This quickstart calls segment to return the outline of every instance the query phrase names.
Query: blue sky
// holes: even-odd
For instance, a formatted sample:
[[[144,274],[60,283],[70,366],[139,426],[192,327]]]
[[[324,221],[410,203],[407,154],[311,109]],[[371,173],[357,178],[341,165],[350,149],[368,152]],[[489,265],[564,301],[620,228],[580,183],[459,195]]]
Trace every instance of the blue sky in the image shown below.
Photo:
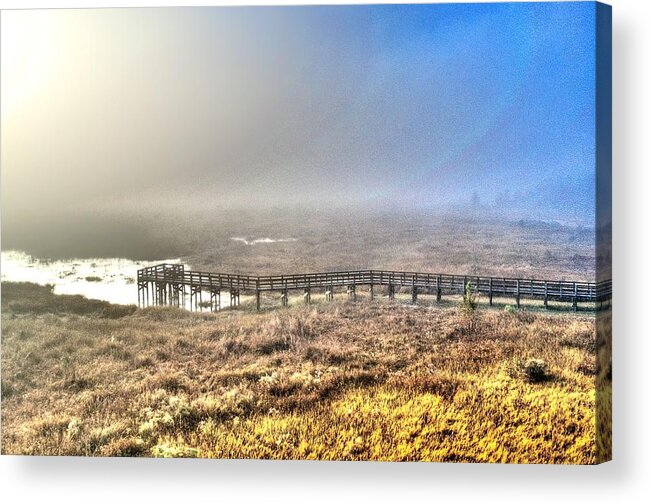
[[[452,4],[435,5],[67,10],[3,12],[3,59],[22,63],[3,67],[2,123],[3,209],[20,209],[29,194],[47,208],[101,200],[123,204],[130,199],[147,200],[153,205],[170,192],[182,199],[189,193],[235,206],[288,203],[365,202],[430,207],[464,204],[476,193],[482,204],[531,208],[533,214],[568,214],[589,218],[594,214],[595,128],[595,5],[590,2],[568,3]],[[35,153],[33,142],[46,136],[49,140]]]

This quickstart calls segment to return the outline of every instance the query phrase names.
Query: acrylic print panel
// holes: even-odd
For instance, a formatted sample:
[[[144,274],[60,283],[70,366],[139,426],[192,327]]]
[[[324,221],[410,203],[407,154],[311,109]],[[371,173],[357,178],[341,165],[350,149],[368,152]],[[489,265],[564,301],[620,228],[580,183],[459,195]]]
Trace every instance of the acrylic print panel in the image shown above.
[[[544,3],[42,10],[2,11],[2,454],[44,455],[594,464],[611,459],[610,89],[610,7],[590,2]]]

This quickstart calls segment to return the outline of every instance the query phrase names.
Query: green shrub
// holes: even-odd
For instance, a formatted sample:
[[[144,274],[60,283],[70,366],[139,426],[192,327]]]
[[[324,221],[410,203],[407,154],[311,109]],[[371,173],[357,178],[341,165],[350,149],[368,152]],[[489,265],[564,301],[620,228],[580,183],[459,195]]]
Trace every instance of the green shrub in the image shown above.
[[[549,379],[548,366],[544,360],[532,358],[524,362],[520,361],[518,364],[520,374],[528,381],[532,383],[537,383],[545,381]]]
[[[470,282],[467,282],[463,298],[461,304],[461,311],[465,318],[467,325],[467,331],[471,332],[475,329],[476,323],[476,318],[475,314],[478,303],[476,294],[473,290]]]
[[[473,291],[471,283],[468,281],[465,286],[465,290],[462,302],[462,309],[467,313],[471,313],[475,311],[478,305],[476,293]]]

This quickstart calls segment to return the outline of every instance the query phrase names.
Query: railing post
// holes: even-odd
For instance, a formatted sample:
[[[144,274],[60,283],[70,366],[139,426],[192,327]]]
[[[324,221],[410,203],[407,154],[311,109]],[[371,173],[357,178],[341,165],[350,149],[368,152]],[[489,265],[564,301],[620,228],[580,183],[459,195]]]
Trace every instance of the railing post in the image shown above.
[[[416,275],[413,275],[412,280],[412,303],[416,303],[417,301],[418,291],[417,293],[416,279]]]
[[[577,284],[575,281],[573,284],[573,298],[572,303],[573,311],[577,311],[578,309],[577,290]]]
[[[308,276],[307,285],[307,287],[304,294],[306,304],[308,304],[308,306],[311,302],[311,280]]]
[[[520,279],[516,280],[516,305],[519,309],[520,308]]]
[[[441,288],[441,275],[438,275],[436,279],[436,303],[440,303],[441,301],[441,293],[442,295]]]
[[[491,276],[489,279],[489,306],[493,306],[493,280]]]

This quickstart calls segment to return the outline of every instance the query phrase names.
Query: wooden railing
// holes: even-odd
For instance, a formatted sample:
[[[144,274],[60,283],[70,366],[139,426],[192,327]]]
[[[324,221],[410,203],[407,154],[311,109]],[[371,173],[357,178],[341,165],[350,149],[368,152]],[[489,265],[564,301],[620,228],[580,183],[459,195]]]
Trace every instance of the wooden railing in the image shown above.
[[[137,277],[139,292],[149,290],[149,285],[158,290],[165,288],[172,293],[168,297],[165,292],[154,304],[170,304],[175,292],[190,287],[190,294],[205,291],[214,293],[226,289],[236,293],[239,304],[239,291],[255,292],[259,303],[260,293],[267,291],[281,291],[286,298],[286,291],[302,289],[308,294],[312,288],[330,289],[343,286],[353,289],[357,286],[388,286],[390,298],[397,288],[411,288],[414,301],[418,293],[435,293],[439,301],[442,294],[463,294],[468,286],[475,292],[487,295],[491,304],[494,297],[514,297],[519,306],[520,298],[543,299],[546,305],[549,300],[572,303],[575,308],[578,302],[598,302],[610,299],[612,295],[612,281],[590,282],[480,276],[476,275],[457,275],[379,270],[340,271],[285,275],[259,276],[191,271],[186,271],[183,265],[173,264],[161,264],[138,270]],[[138,299],[144,299],[144,293]]]

